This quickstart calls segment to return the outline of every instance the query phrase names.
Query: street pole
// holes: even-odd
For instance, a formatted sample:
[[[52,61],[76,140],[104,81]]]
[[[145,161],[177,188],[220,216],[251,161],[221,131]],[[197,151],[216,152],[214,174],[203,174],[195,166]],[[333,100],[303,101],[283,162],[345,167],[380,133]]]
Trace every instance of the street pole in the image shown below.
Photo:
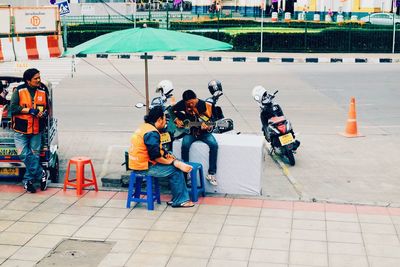
[[[264,12],[264,6],[265,0],[261,2],[261,26],[260,43],[260,53],[264,52],[263,51],[263,28]]]
[[[395,51],[395,42],[396,30],[395,15],[396,14],[392,13],[393,17],[393,33],[392,48],[392,52],[394,55]]]
[[[134,24],[134,28],[136,28],[136,17],[137,13],[136,15],[137,9],[137,5],[136,0],[133,2],[133,14]]]

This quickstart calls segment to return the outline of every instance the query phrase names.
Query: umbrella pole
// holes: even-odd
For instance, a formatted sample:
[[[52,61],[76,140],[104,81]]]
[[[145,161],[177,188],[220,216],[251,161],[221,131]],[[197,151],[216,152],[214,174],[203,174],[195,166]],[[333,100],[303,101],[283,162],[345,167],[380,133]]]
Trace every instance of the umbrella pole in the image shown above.
[[[147,56],[147,52],[144,53],[145,61],[145,88],[146,104],[146,114],[150,113],[149,112],[149,96],[148,79],[148,65]]]

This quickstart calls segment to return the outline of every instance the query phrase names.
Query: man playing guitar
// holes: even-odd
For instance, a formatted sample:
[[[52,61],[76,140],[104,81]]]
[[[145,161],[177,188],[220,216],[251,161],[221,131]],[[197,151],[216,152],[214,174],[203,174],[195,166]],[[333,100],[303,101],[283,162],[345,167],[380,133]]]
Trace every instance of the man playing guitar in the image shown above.
[[[191,90],[186,90],[181,97],[184,98],[173,106],[172,111],[176,118],[174,121],[178,128],[184,128],[184,121],[201,122],[199,127],[192,127],[190,130],[190,134],[184,134],[182,141],[181,156],[183,161],[189,161],[189,151],[193,142],[197,141],[201,141],[207,144],[210,148],[209,157],[209,169],[206,178],[212,185],[217,186],[218,184],[215,175],[216,171],[218,148],[218,144],[215,138],[211,133],[212,129],[208,122],[212,116],[212,106],[211,104],[197,98],[196,94]]]

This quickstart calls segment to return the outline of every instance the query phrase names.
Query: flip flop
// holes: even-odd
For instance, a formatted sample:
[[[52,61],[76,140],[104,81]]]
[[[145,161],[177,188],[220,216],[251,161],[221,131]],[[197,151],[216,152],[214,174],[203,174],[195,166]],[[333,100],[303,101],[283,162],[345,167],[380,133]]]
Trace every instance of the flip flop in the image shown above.
[[[168,201],[165,203],[169,206],[171,206],[173,203],[173,201]]]
[[[194,207],[195,204],[194,203],[190,201],[185,201],[187,202],[184,202],[174,206],[171,207],[175,208],[187,208]]]

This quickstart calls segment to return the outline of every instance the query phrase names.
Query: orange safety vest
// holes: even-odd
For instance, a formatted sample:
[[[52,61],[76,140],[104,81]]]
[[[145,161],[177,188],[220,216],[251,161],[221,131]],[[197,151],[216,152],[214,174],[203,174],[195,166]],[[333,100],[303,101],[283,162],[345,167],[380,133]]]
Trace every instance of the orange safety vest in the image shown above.
[[[131,138],[131,144],[129,150],[129,169],[138,170],[147,170],[150,162],[154,164],[157,162],[150,160],[146,145],[144,142],[144,135],[149,132],[156,131],[159,135],[159,133],[156,127],[148,123],[145,123],[140,126],[138,130],[137,129]],[[161,141],[160,144],[160,148],[161,156],[163,156],[164,152],[162,148]]]
[[[38,134],[42,129],[39,118],[30,114],[17,114],[12,116],[12,126],[15,131],[20,133],[27,134]],[[46,110],[47,106],[46,94],[45,90],[38,88],[35,93],[34,99],[32,101],[31,95],[27,88],[18,88],[19,100],[19,105],[24,108],[30,108],[38,109],[42,112]]]

